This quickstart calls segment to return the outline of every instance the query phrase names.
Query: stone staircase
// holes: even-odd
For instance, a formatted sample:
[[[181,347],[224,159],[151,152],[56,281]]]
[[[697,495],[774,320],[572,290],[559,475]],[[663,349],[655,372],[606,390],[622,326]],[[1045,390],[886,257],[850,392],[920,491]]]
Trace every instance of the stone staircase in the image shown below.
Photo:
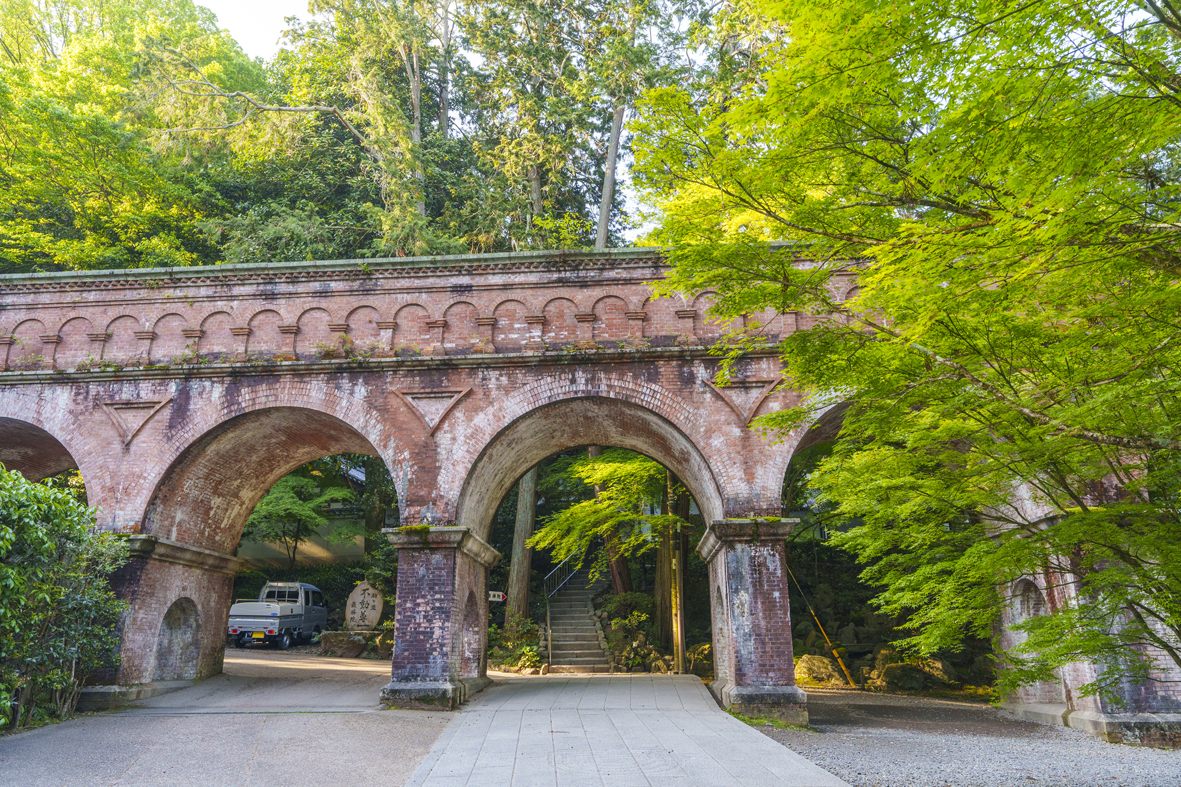
[[[611,665],[593,615],[592,597],[595,591],[594,586],[588,586],[585,573],[579,573],[569,579],[550,600],[550,616],[552,651],[550,673],[607,673],[611,671]]]

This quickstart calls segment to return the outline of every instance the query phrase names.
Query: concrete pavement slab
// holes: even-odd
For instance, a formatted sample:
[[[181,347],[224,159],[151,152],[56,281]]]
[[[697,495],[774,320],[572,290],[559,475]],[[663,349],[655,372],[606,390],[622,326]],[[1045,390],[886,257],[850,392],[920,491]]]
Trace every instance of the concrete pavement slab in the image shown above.
[[[498,676],[496,684],[462,709],[412,776],[409,784],[436,787],[443,785],[657,785],[661,787],[709,785],[844,785],[843,781],[721,711],[699,679],[689,676],[631,675],[552,675],[539,677]],[[472,756],[471,734],[476,729],[485,729],[478,755]]]
[[[346,659],[322,659],[301,654],[249,651],[228,654],[225,674],[180,691],[151,698],[125,710],[88,715],[55,725],[0,738],[0,785],[28,787],[43,785],[248,785],[403,784],[453,718],[447,714],[422,711],[387,711],[378,709],[378,692],[389,678],[389,662]]]

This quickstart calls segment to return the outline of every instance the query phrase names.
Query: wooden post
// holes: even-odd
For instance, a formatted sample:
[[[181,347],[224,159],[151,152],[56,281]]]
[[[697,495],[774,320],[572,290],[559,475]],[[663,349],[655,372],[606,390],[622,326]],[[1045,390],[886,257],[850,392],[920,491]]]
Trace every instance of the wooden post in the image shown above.
[[[672,583],[670,590],[673,657],[673,670],[677,673],[684,673],[686,669],[686,641],[684,617],[685,598],[684,594],[688,552],[689,548],[688,534],[683,528],[676,532],[670,533],[670,572]],[[688,521],[690,509],[690,497],[676,480],[676,495],[669,489],[666,493],[671,511],[684,522]],[[670,487],[674,484],[674,478],[669,474]]]
[[[671,538],[672,554],[672,571],[670,572],[672,581],[671,596],[673,660],[673,672],[678,673],[685,673],[684,592],[684,582],[685,558],[682,533],[674,533]]]
[[[518,481],[518,492],[515,528],[510,562],[507,595],[507,613],[515,613],[524,617],[528,617],[528,595],[532,553],[525,543],[533,532],[536,515],[536,495],[538,475],[538,469],[535,465]]]

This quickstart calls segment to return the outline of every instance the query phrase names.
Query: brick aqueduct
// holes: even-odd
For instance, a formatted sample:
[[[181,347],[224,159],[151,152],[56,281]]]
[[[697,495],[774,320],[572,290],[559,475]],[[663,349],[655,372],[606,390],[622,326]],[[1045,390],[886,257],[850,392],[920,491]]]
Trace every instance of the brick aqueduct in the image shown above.
[[[831,429],[837,410],[810,429],[776,439],[748,427],[754,416],[792,405],[799,396],[778,384],[780,367],[773,351],[749,353],[724,387],[715,383],[717,360],[708,350],[724,330],[706,315],[711,296],[654,299],[648,285],[666,270],[658,252],[630,249],[603,252],[560,252],[0,276],[0,462],[35,479],[78,467],[101,527],[128,534],[134,557],[115,582],[131,606],[122,624],[120,667],[98,691],[121,697],[141,695],[220,672],[239,537],[252,507],[276,480],[307,461],[345,451],[380,456],[395,479],[402,525],[430,525],[393,536],[399,553],[393,678],[382,694],[393,703],[453,707],[486,682],[487,569],[499,556],[485,541],[498,503],[527,469],[556,452],[587,444],[635,449],[663,463],[686,483],[709,526],[698,550],[708,563],[717,697],[726,706],[806,720],[805,695],[795,686],[780,494],[792,453]],[[1034,687],[1018,699],[1027,716],[1064,724],[1072,711],[1090,731],[1119,738],[1112,714],[1095,699],[1066,695],[1094,674],[1083,668],[1063,674],[1060,686]],[[770,340],[807,326],[805,314],[765,314],[750,319]],[[1159,714],[1172,709],[1129,688],[1130,710]],[[1012,618],[1045,598],[1045,590],[1024,582]],[[855,282],[836,279],[834,297],[847,297]],[[1181,716],[1155,717],[1170,732],[1181,727]],[[1124,728],[1144,728],[1140,714]]]
[[[793,402],[790,391],[774,390],[779,366],[773,354],[751,355],[724,388],[713,383],[716,361],[707,352],[722,330],[707,319],[709,292],[692,299],[653,299],[646,283],[662,277],[662,259],[650,250],[620,250],[601,253],[535,253],[442,258],[271,264],[0,276],[0,461],[37,479],[77,466],[102,527],[130,534],[134,558],[116,581],[131,607],[122,627],[121,664],[113,683],[133,693],[220,672],[238,539],[252,507],[277,479],[307,461],[343,451],[381,456],[396,482],[402,525],[430,524],[430,532],[400,535],[395,648],[388,700],[453,705],[484,680],[486,639],[486,572],[498,555],[485,542],[496,506],[527,468],[558,451],[589,444],[634,448],[664,463],[686,483],[711,527],[700,548],[709,561],[718,695],[727,705],[778,706],[790,714],[803,712],[803,694],[795,686],[782,542],[781,487],[795,441],[777,442],[747,427],[754,416]],[[799,315],[765,319],[768,335],[796,329]]]

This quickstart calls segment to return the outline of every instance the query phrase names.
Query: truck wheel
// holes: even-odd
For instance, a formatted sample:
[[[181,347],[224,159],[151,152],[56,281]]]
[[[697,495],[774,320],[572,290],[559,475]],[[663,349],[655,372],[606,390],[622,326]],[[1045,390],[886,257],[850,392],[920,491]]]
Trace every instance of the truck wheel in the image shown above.
[[[276,648],[280,650],[285,650],[289,649],[292,643],[292,638],[289,630],[285,630],[276,638],[275,643]]]
[[[240,649],[245,647],[245,639],[243,635],[239,634],[232,638],[233,646],[236,648]]]

